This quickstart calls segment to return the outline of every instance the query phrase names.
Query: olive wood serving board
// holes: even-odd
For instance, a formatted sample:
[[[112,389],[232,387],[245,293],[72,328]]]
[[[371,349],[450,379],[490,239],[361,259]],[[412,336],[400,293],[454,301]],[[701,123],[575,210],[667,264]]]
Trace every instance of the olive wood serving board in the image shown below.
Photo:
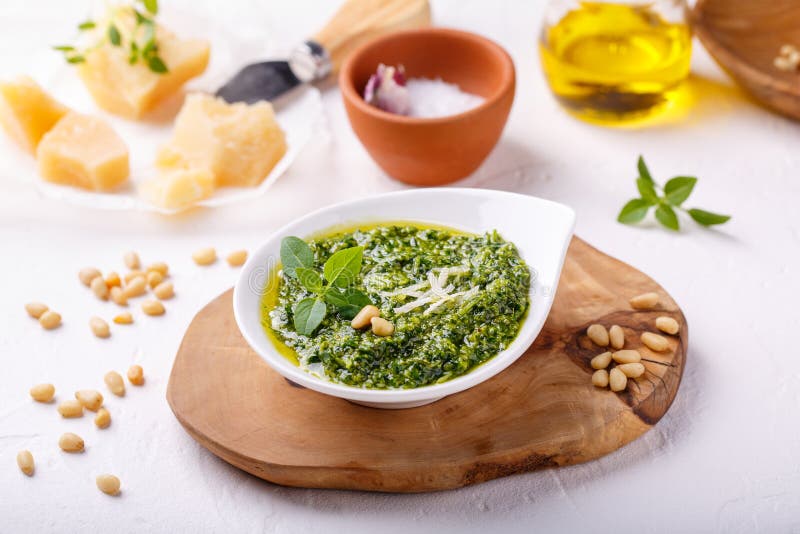
[[[630,266],[600,252],[576,237],[571,243],[551,313],[539,337],[524,355],[499,375],[468,390],[419,408],[391,410],[368,408],[291,384],[267,365],[246,343],[238,331],[232,312],[232,290],[225,292],[201,310],[191,323],[176,357],[167,390],[167,399],[178,420],[193,438],[225,461],[256,476],[281,485],[395,492],[419,492],[455,488],[517,473],[584,462],[612,452],[647,432],[666,412],[676,395],[684,367],[688,340],[686,320],[675,302],[655,281]],[[590,341],[585,333],[588,324],[621,325],[626,332],[626,348],[640,349],[647,371],[619,394],[592,386],[589,359],[604,351]],[[670,336],[670,352],[654,353],[642,346],[638,335],[643,331],[655,331],[654,320],[663,314],[676,318],[681,328],[678,336]],[[660,303],[654,311],[631,310],[628,298],[650,290],[660,294]]]

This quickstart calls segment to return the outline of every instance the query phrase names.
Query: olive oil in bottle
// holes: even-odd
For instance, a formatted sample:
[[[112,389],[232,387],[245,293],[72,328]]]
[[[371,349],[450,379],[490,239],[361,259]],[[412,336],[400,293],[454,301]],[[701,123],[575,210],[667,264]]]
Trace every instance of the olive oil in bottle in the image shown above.
[[[647,117],[657,112],[675,99],[675,90],[689,75],[691,51],[691,34],[682,14],[682,1],[673,0],[661,2],[598,2],[592,1],[570,2],[573,6],[561,17],[544,26],[541,37],[540,51],[543,68],[551,89],[559,101],[574,114],[591,121],[609,124]],[[665,2],[674,12],[669,21],[657,6]]]

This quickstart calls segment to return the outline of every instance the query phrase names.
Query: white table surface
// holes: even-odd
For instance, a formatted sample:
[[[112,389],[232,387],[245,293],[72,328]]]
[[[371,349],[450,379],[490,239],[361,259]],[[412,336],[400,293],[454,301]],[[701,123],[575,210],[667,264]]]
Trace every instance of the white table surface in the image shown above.
[[[239,205],[169,217],[141,213],[88,211],[40,197],[30,182],[30,168],[14,164],[9,142],[0,143],[0,248],[3,257],[0,314],[0,532],[364,532],[800,532],[800,316],[797,311],[800,267],[800,126],[753,105],[696,46],[691,87],[695,102],[684,117],[648,129],[604,129],[573,120],[554,103],[543,81],[535,46],[543,1],[434,1],[435,23],[478,31],[502,43],[515,59],[518,75],[517,99],[502,140],[482,168],[462,185],[519,191],[567,203],[578,212],[577,234],[596,246],[654,276],[683,307],[691,328],[687,368],[674,406],[652,431],[616,453],[588,464],[514,476],[454,491],[417,495],[392,495],[282,488],[262,481],[223,463],[192,440],[174,418],[164,398],[168,374],[184,329],[203,304],[233,284],[237,272],[223,263],[201,270],[189,258],[196,248],[212,245],[222,252],[254,246],[278,226],[305,212],[335,202],[405,187],[381,174],[350,131],[336,87],[323,90],[327,127],[267,196]],[[99,303],[77,282],[76,273],[83,265],[122,270],[121,254],[135,248],[146,261],[165,260],[172,268],[177,294],[164,318],[139,318],[133,327],[114,327],[110,341],[94,339],[86,324],[90,314],[112,315],[113,305]],[[719,230],[700,230],[688,221],[679,235],[656,228],[632,228],[615,223],[616,210],[634,193],[634,165],[637,154],[644,153],[658,177],[693,173],[701,178],[691,202],[735,216]],[[306,0],[287,2],[162,0],[252,38],[254,56],[277,43],[290,44],[324,22],[337,3]],[[3,77],[58,63],[45,46],[69,38],[71,24],[86,14],[78,1],[32,0],[0,4],[0,54]],[[63,421],[52,406],[33,403],[26,392],[33,383],[52,381],[63,400],[78,388],[102,388],[102,375],[111,368],[123,371],[134,361],[143,365],[148,380],[143,388],[130,387],[124,400],[107,395],[114,422],[108,430],[96,431],[90,418]],[[64,326],[46,333],[23,312],[25,302],[36,299],[45,301],[64,315]],[[57,448],[58,435],[72,429],[88,442],[85,455],[66,455]],[[122,479],[123,495],[112,499],[95,490],[94,475],[114,472]],[[13,457],[23,447],[34,451],[37,473],[29,479],[18,471]]]

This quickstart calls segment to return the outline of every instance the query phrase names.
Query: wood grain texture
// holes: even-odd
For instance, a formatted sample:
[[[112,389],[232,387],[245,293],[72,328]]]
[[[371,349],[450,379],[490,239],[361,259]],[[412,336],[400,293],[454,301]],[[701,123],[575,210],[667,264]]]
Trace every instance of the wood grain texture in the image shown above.
[[[778,69],[772,64],[781,46],[788,43],[800,48],[800,2],[796,0],[698,0],[691,14],[693,29],[705,47],[718,63],[725,70],[760,103],[781,114],[800,120],[800,72],[786,72]]]
[[[241,337],[232,314],[232,289],[214,300],[193,319],[176,357],[166,394],[177,419],[198,442],[224,460],[256,476],[282,485],[398,492],[419,492],[454,488],[520,472],[580,463],[608,454],[643,434],[663,416],[675,398],[683,371],[688,340],[686,320],[677,305],[661,287],[644,274],[573,237],[550,317],[538,339],[516,363],[487,382],[429,405],[408,410],[383,410],[364,407],[290,384],[255,354]],[[645,376],[629,382],[628,389],[618,394],[591,386],[589,359],[604,350],[594,346],[585,334],[588,324],[622,325],[626,334],[626,348],[638,348],[647,359]],[[669,338],[671,351],[658,355],[641,346],[639,335],[643,330],[655,331],[654,320],[659,315],[669,315],[680,322],[680,334]],[[656,311],[634,311],[628,304],[629,297],[652,290],[662,296]]]

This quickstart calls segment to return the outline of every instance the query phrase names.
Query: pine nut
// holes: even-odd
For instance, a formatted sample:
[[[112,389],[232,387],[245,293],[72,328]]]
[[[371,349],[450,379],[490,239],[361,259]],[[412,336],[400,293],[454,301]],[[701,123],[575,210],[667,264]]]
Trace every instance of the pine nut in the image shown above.
[[[668,340],[664,337],[654,333],[649,332],[645,332],[641,334],[641,340],[643,344],[652,350],[656,352],[664,352],[669,350],[669,344]]]
[[[92,281],[96,278],[102,276],[100,271],[94,268],[90,267],[86,267],[79,271],[79,279],[85,286],[90,287]]]
[[[111,423],[111,414],[105,408],[101,408],[97,411],[97,415],[94,416],[94,423],[97,428],[107,428]]]
[[[609,338],[611,347],[617,350],[624,348],[625,339],[625,335],[623,330],[620,326],[616,325],[612,325],[609,331]]]
[[[372,317],[371,321],[372,331],[376,336],[384,337],[392,335],[394,331],[394,325],[389,321],[383,318],[379,317]]]
[[[46,403],[51,401],[55,394],[55,388],[53,384],[45,383],[34,385],[29,391],[30,395],[35,401],[40,402]]]
[[[159,316],[165,314],[165,309],[162,303],[158,300],[148,299],[142,303],[141,307],[145,314],[152,316]]]
[[[59,440],[59,446],[63,451],[72,453],[77,452],[82,452],[85,446],[84,441],[81,437],[73,433],[67,432],[62,435]]]
[[[106,275],[105,280],[106,286],[110,289],[114,287],[118,287],[121,286],[121,281],[120,277],[118,273],[112,271]]]
[[[30,451],[26,450],[21,450],[23,451],[19,451],[16,458],[18,466],[23,473],[29,477],[33,475],[35,470],[34,459]]]
[[[104,399],[101,393],[95,390],[80,390],[75,393],[75,397],[85,409],[96,412],[101,408]]]
[[[156,271],[148,271],[146,277],[147,285],[152,289],[158,286],[163,280],[163,276],[160,272]]]
[[[591,324],[587,329],[587,335],[593,343],[599,346],[604,347],[609,346],[609,334],[605,327],[599,324]]]
[[[96,484],[99,490],[108,495],[114,496],[119,493],[121,484],[119,478],[110,474],[103,474],[96,477]]]
[[[119,324],[130,324],[134,323],[132,314],[128,312],[124,312],[117,315],[113,319],[114,323]]]
[[[124,382],[121,375],[115,371],[109,371],[104,377],[104,381],[110,391],[115,395],[120,397],[125,395],[125,387]]]
[[[65,418],[75,418],[83,416],[83,405],[77,400],[68,399],[63,401],[59,404],[57,409],[61,416]]]
[[[164,277],[168,276],[169,269],[167,264],[163,262],[155,262],[147,267],[147,272],[155,271],[160,273]]]
[[[146,277],[146,272],[139,270],[134,270],[129,272],[124,275],[123,279],[126,285],[130,283],[134,279],[138,277]]]
[[[42,303],[38,302],[32,302],[25,305],[26,311],[30,317],[38,319],[48,310],[48,306]]]
[[[351,328],[358,330],[370,326],[372,317],[380,317],[380,311],[376,306],[369,304],[362,308],[351,321]]]
[[[663,316],[657,318],[655,322],[656,327],[663,332],[669,334],[674,335],[679,332],[679,323],[674,319],[670,317]]]
[[[773,65],[778,69],[782,71],[791,71],[795,69],[797,65],[792,62],[788,57],[778,56],[773,59]]]
[[[61,323],[61,315],[54,311],[50,310],[44,312],[40,318],[39,317],[39,322],[42,327],[47,330],[51,330],[57,328]]]
[[[92,317],[89,322],[90,328],[95,336],[99,338],[107,338],[111,336],[110,331],[108,323],[104,320],[98,317]]]
[[[153,290],[153,294],[158,298],[162,300],[166,300],[172,298],[174,295],[174,290],[172,282],[162,282],[156,286]]]
[[[128,251],[130,252],[125,253],[123,257],[124,262],[127,267],[131,270],[137,270],[141,267],[141,263],[139,257],[137,253],[133,251]]]
[[[592,378],[592,384],[597,387],[604,388],[608,386],[609,380],[609,373],[604,369],[598,369],[593,373]]]
[[[140,275],[131,279],[124,288],[124,294],[127,299],[132,298],[140,296],[146,293],[147,286],[146,282],[145,277]]]
[[[623,372],[619,369],[615,367],[610,371],[609,376],[609,382],[610,388],[613,392],[617,392],[621,391],[625,389],[627,385],[627,378]]]
[[[197,251],[192,254],[192,258],[197,265],[203,266],[207,266],[213,264],[217,259],[215,248],[209,247]]]
[[[115,303],[120,306],[128,306],[128,298],[124,290],[121,287],[115,286],[110,288],[110,299]]]
[[[612,352],[605,352],[592,358],[590,362],[592,369],[603,369],[607,368],[611,361],[612,357]]]
[[[246,262],[248,255],[247,250],[238,250],[229,254],[226,259],[227,263],[232,267],[237,267],[242,265]]]
[[[97,298],[104,300],[108,300],[109,294],[109,289],[102,277],[97,277],[91,281],[90,287]]]
[[[138,365],[131,365],[127,372],[127,377],[131,384],[139,386],[143,385],[144,381],[143,368]]]
[[[615,367],[624,373],[625,376],[631,378],[635,378],[639,377],[644,374],[645,370],[645,366],[641,363],[630,363],[618,365]]]
[[[613,360],[617,363],[621,364],[641,362],[641,354],[636,350],[628,349],[614,352],[612,355]]]
[[[659,298],[658,294],[653,292],[649,292],[634,297],[630,299],[629,303],[634,309],[641,310],[648,310],[654,308],[658,304]]]
[[[106,428],[110,425],[111,421],[111,417],[109,412],[106,408],[102,407],[98,411],[94,418],[94,423],[98,428],[102,429]]]

